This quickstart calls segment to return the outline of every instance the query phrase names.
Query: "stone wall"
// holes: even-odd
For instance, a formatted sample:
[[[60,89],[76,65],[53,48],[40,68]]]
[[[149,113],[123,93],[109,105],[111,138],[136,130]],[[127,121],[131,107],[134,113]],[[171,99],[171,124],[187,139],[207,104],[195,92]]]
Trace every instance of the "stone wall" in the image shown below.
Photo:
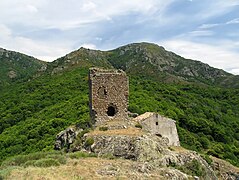
[[[176,121],[173,120],[169,118],[164,117],[159,114],[151,112],[146,112],[146,113],[135,118],[134,120],[139,121],[142,126],[143,129],[159,136],[165,137],[168,138],[169,142],[168,145],[171,146],[180,146],[180,144],[176,127]]]
[[[107,70],[96,68],[91,68],[89,72],[89,84],[90,94],[89,92],[90,100],[90,112],[91,118],[96,125],[100,124],[103,122],[115,119],[120,120],[124,120],[128,117],[127,113],[128,101],[129,90],[128,83],[128,79],[125,72],[121,70]]]

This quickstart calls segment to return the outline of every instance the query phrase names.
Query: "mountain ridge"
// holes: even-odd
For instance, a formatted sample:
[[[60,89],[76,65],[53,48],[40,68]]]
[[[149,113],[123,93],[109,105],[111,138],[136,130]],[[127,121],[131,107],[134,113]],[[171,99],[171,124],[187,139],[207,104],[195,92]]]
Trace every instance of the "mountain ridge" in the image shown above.
[[[152,78],[153,80],[174,83],[199,83],[209,85],[225,87],[230,87],[239,88],[239,75],[233,75],[221,69],[218,69],[210,66],[197,60],[186,59],[170,51],[165,50],[165,48],[156,44],[144,42],[141,43],[134,43],[122,46],[118,48],[109,51],[93,50],[81,47],[80,49],[71,52],[51,62],[46,62],[36,59],[36,58],[12,51],[8,51],[4,49],[0,48],[0,62],[2,67],[5,67],[1,75],[5,78],[1,81],[5,81],[8,83],[15,79],[19,78],[23,77],[37,76],[42,73],[46,72],[54,74],[65,70],[69,70],[78,67],[89,67],[96,66],[106,68],[119,68],[124,70],[128,75],[138,75]],[[15,58],[18,61],[17,68],[20,64],[20,69],[27,69],[23,73],[19,73],[12,60],[10,60]],[[19,58],[24,60],[20,63]],[[5,58],[5,64],[3,63]]]
[[[134,43],[130,44],[108,51],[92,50],[85,48],[81,48],[66,55],[52,62],[53,65],[60,64],[63,68],[55,67],[54,73],[73,66],[97,66],[109,68],[114,68],[123,69],[127,74],[136,75],[142,75],[147,76],[159,81],[168,82],[175,82],[179,83],[182,82],[186,82],[203,83],[203,84],[220,86],[229,87],[239,87],[239,83],[237,81],[239,78],[239,76],[231,74],[221,69],[217,69],[199,61],[184,58],[172,52],[166,50],[161,46],[155,44],[143,42],[144,43]]]
[[[13,51],[5,50],[7,49],[0,48],[0,87],[16,81],[25,81],[41,72],[45,71],[47,67],[47,62],[42,61],[35,58],[31,56],[25,55],[25,54]]]

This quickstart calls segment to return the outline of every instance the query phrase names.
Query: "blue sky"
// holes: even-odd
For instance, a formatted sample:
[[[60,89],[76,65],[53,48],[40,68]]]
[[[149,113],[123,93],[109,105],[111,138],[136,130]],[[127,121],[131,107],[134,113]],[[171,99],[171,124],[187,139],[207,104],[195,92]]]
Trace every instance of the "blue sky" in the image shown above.
[[[199,60],[210,65],[227,71],[235,74],[239,74],[239,0],[146,0],[118,0],[113,1],[109,0],[20,0],[2,0],[0,3],[0,47],[24,53],[47,61],[51,61],[81,47],[81,46],[93,49],[106,50],[113,49],[129,43],[146,41],[155,43],[186,58]]]

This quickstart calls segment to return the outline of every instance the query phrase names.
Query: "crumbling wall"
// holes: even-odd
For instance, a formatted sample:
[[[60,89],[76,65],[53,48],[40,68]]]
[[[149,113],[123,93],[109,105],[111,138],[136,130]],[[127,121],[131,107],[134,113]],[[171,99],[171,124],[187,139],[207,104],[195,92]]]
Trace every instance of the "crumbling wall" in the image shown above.
[[[127,114],[128,100],[129,90],[128,83],[128,79],[125,72],[121,70],[107,70],[96,68],[91,68],[89,72],[89,85],[90,93],[89,91],[90,101],[90,113],[93,123],[100,124],[100,123],[114,119],[122,120],[127,119],[128,115]]]
[[[143,130],[145,130],[157,135],[160,136],[168,138],[169,142],[168,145],[171,146],[180,146],[180,143],[177,131],[176,125],[176,121],[173,120],[169,118],[164,117],[159,114],[151,112],[146,112],[146,113],[135,118],[134,120],[139,121],[142,126]]]

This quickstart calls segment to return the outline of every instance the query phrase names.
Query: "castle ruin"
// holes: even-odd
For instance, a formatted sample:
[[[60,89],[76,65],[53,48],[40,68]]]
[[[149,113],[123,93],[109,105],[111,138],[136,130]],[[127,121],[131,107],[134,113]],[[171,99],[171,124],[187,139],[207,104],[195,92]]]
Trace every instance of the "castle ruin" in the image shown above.
[[[89,95],[90,99],[90,115],[93,123],[100,124],[107,121],[115,119],[119,120],[123,120],[128,118],[127,110],[128,106],[128,99],[129,91],[128,78],[125,72],[121,70],[108,70],[96,68],[90,68],[89,75],[89,87],[90,91]]]

